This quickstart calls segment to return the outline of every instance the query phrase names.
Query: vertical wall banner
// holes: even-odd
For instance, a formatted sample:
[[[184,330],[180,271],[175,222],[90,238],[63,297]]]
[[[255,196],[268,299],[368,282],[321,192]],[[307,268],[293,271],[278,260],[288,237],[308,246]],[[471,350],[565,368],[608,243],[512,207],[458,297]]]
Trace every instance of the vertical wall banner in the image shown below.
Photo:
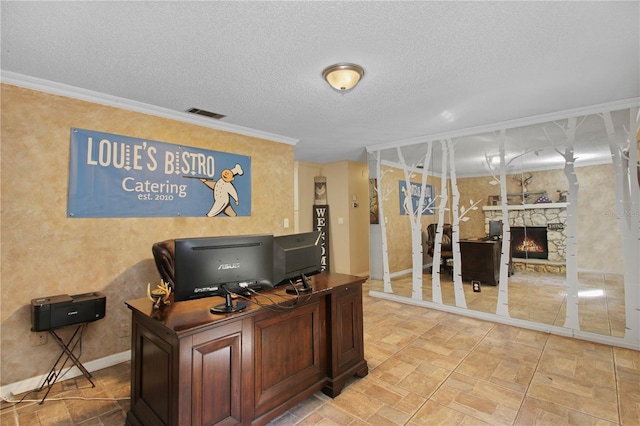
[[[410,183],[410,189],[408,192],[407,190],[405,181],[399,181],[400,207],[400,215],[407,215],[410,213],[409,208],[411,206],[411,212],[416,212],[419,206],[419,202],[421,191],[421,184],[415,183]],[[433,189],[432,185],[425,185],[425,195],[423,203],[422,215],[434,215],[433,194]]]
[[[320,232],[320,244],[322,248],[321,255],[322,257],[321,262],[322,266],[321,271],[330,271],[329,233],[329,205],[314,205],[313,210],[313,225],[315,230]]]
[[[120,217],[184,217],[251,216],[251,157],[88,130],[71,128],[71,136],[68,205],[68,217],[79,218]]]

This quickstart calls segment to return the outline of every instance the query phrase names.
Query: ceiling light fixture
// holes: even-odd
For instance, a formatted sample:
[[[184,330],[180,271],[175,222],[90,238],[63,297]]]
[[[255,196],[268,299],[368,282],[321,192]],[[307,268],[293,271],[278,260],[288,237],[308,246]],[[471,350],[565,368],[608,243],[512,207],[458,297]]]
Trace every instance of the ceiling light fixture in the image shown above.
[[[322,72],[323,77],[328,83],[331,86],[336,90],[343,92],[348,91],[356,86],[356,85],[364,75],[364,69],[358,65],[349,63],[339,63],[328,67]]]

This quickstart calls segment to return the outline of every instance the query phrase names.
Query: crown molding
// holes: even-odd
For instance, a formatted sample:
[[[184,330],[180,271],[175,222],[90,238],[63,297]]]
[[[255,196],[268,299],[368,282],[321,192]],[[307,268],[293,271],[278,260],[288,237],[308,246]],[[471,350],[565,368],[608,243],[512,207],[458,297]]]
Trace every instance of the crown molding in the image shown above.
[[[290,145],[296,145],[299,139],[293,138],[222,122],[212,122],[211,118],[200,117],[189,113],[184,113],[148,104],[76,87],[0,69],[0,82],[7,84],[90,102],[160,117],[219,130],[235,133]]]
[[[367,152],[374,152],[390,148],[394,148],[440,140],[458,138],[499,131],[503,129],[507,130],[520,127],[587,115],[613,111],[629,108],[635,108],[640,106],[640,97],[632,98],[595,105],[522,118],[474,127],[448,132],[421,136],[374,145],[366,146]]]

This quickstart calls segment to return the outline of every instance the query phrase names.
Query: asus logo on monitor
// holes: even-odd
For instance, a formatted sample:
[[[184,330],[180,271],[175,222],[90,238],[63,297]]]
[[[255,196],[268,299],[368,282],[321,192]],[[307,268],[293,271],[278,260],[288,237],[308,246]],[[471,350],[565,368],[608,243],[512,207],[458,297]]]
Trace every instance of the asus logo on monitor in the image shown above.
[[[240,263],[239,262],[237,263],[225,264],[221,264],[218,268],[218,270],[237,269],[241,268],[240,267]]]
[[[213,286],[215,287],[210,287],[194,288],[194,293],[209,292],[216,291],[220,288],[217,286]]]

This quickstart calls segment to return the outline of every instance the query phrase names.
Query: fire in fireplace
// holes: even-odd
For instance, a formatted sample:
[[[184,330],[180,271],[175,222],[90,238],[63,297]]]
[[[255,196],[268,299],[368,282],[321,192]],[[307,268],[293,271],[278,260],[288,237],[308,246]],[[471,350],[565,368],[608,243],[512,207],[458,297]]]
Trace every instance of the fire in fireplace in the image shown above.
[[[549,259],[548,258],[547,228],[543,226],[530,226],[526,227],[511,227],[511,249],[513,257],[518,258]]]

